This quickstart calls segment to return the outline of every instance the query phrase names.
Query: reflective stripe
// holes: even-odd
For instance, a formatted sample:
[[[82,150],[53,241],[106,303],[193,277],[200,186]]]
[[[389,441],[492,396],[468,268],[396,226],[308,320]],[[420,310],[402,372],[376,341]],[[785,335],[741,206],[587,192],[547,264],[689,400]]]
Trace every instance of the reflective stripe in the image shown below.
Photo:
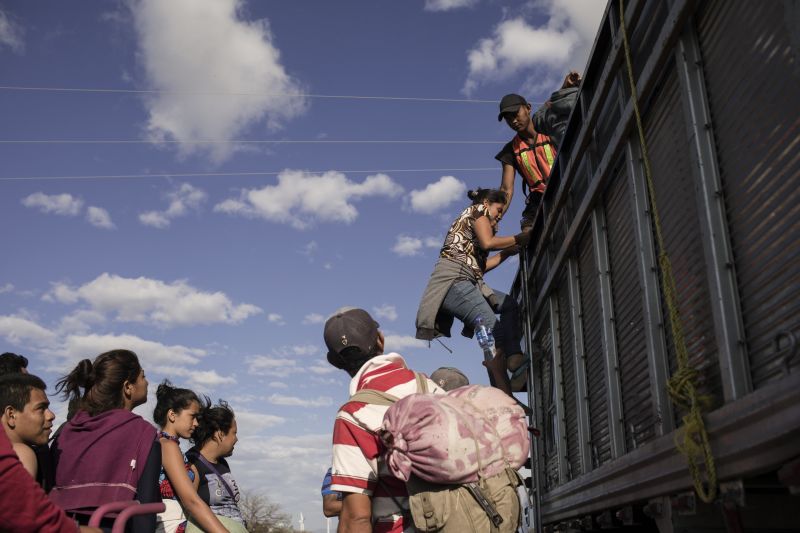
[[[553,149],[552,144],[549,143],[543,146],[543,150],[547,161],[548,167],[552,167],[555,158],[555,154]]]
[[[555,158],[555,151],[549,137],[537,133],[533,144],[529,145],[517,135],[513,139],[512,146],[518,169],[524,178],[531,191],[544,192],[547,178]]]
[[[532,186],[535,186],[542,181],[541,180],[533,177],[537,175],[533,169],[533,165],[531,164],[530,157],[533,154],[535,158],[534,152],[530,150],[519,153],[518,161],[522,163],[521,167],[523,167],[525,171],[525,177]]]

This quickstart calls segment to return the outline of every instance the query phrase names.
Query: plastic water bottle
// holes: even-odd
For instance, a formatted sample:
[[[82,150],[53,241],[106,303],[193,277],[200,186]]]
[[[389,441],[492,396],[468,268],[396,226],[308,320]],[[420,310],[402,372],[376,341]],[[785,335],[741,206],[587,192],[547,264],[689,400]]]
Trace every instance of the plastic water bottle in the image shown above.
[[[483,351],[485,360],[490,361],[494,359],[496,353],[495,350],[495,341],[491,329],[486,326],[483,322],[483,318],[479,315],[474,321],[473,325],[478,343]]]

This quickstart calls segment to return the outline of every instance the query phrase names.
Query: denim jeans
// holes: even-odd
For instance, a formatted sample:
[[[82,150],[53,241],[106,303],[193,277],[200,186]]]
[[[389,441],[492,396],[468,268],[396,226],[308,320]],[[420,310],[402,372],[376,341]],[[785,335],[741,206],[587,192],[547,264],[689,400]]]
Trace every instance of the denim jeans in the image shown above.
[[[442,303],[441,309],[457,318],[471,327],[478,316],[482,317],[485,325],[492,330],[497,345],[506,356],[521,352],[520,346],[521,334],[519,323],[519,311],[516,301],[504,293],[493,290],[498,302],[499,312],[499,319],[476,285],[466,279],[453,283]]]

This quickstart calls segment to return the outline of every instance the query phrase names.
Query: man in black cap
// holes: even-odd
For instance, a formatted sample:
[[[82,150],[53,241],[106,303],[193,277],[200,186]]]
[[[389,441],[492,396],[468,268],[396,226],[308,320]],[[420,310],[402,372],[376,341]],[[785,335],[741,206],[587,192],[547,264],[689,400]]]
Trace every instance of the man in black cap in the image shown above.
[[[351,399],[342,406],[337,415],[333,432],[333,464],[331,490],[343,492],[339,531],[354,532],[372,532],[374,523],[377,530],[395,533],[413,529],[410,516],[403,512],[409,508],[405,484],[390,473],[379,454],[380,440],[376,433],[383,421],[383,417],[388,407]],[[328,351],[327,358],[330,364],[347,372],[351,379],[349,393],[351,397],[359,391],[367,389],[392,396],[399,399],[418,392],[443,393],[441,389],[428,378],[409,369],[401,355],[394,353],[383,355],[384,338],[376,321],[364,309],[342,308],[334,313],[325,323],[324,338]]]
[[[527,185],[526,206],[522,215],[521,228],[532,226],[534,216],[546,187],[547,180],[558,149],[557,144],[566,127],[566,123],[577,96],[577,88],[581,81],[580,75],[573,71],[566,76],[561,90],[555,92],[544,106],[537,111],[535,115],[531,113],[531,105],[523,96],[516,94],[507,94],[500,100],[498,121],[505,120],[508,126],[517,133],[495,157],[502,165],[502,176],[500,189],[506,193],[508,200],[505,205],[504,212],[510,207],[514,186],[515,176],[518,172],[524,179],[523,192]],[[570,102],[563,106],[564,101]]]

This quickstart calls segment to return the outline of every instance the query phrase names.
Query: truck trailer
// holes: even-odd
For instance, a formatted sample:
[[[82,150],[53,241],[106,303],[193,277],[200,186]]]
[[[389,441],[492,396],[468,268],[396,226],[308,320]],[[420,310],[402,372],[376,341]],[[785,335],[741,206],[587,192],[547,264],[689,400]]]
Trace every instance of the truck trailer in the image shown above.
[[[535,532],[608,530],[675,532],[800,531],[800,133],[800,2],[793,0],[612,0],[607,6],[585,70],[581,89],[535,218],[531,245],[520,255],[520,268],[511,291],[521,307],[526,354],[530,362],[527,386],[532,424],[542,435],[532,440],[531,507]]]

